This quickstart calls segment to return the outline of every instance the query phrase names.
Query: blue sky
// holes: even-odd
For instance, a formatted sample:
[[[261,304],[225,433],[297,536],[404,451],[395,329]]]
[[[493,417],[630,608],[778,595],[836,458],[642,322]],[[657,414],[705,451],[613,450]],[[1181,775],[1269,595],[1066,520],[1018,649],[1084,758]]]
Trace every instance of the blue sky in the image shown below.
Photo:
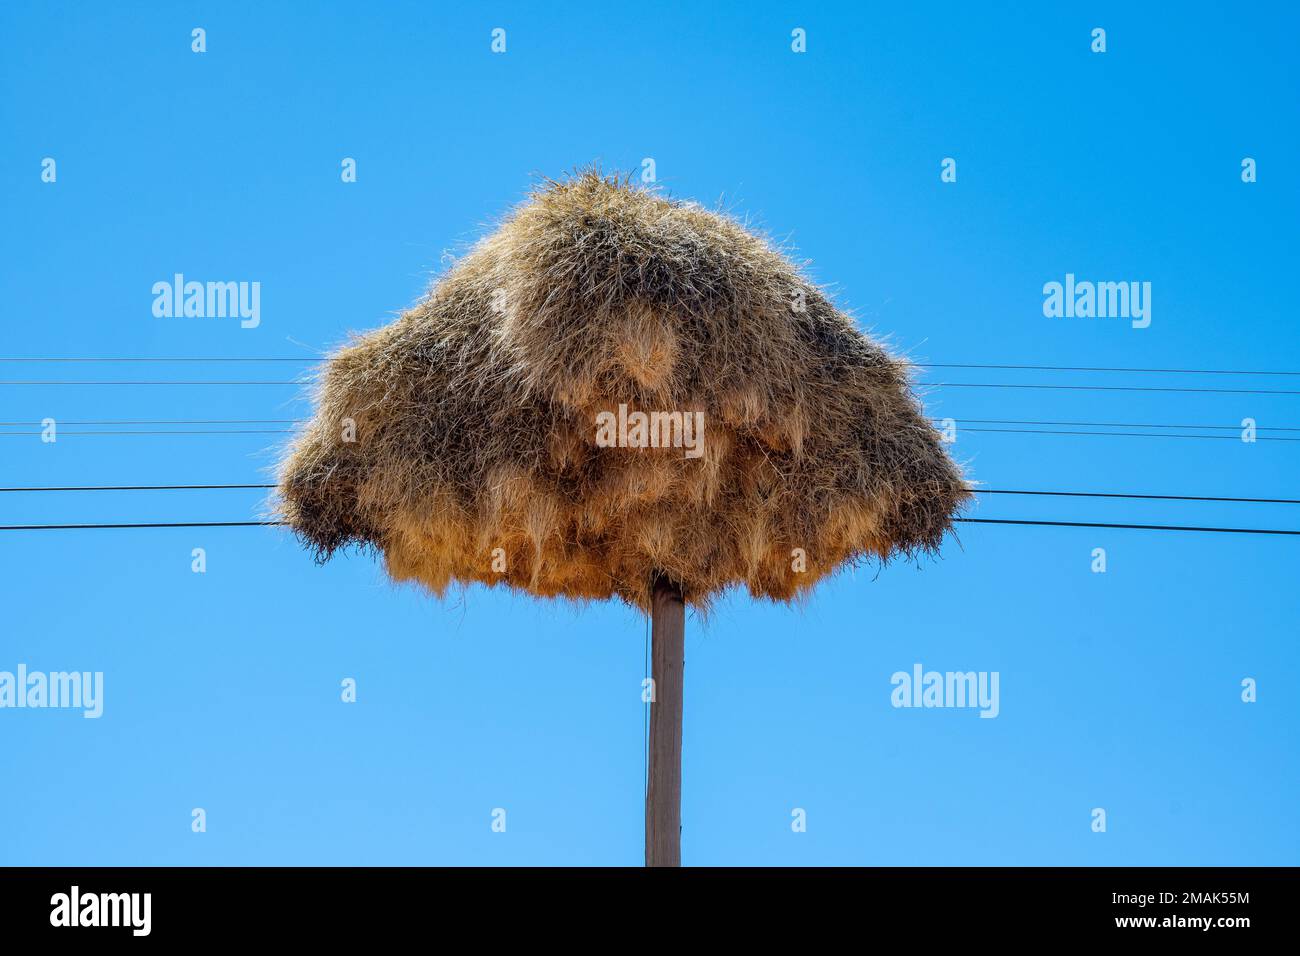
[[[9,4],[0,9],[0,290],[7,305],[3,356],[279,356],[304,364],[3,364],[2,381],[291,380],[350,331],[374,328],[417,300],[444,263],[544,176],[589,163],[635,172],[651,156],[664,190],[729,209],[797,249],[844,309],[917,362],[1207,369],[1300,370],[1295,318],[1297,15],[1281,6],[1034,5],[658,4],[649,6],[340,4]],[[373,559],[353,554],[319,568],[278,528],[0,532],[0,669],[103,671],[104,717],[63,710],[0,710],[0,864],[640,864],[642,839],[644,619],[622,606],[550,604],[477,588],[441,602],[387,583]],[[798,609],[729,598],[706,621],[688,620],[682,848],[687,864],[1300,864],[1296,538],[966,525],[935,560],[839,575]],[[930,413],[960,422],[954,452],[986,487],[1296,498],[1297,443],[967,432],[970,419],[1300,427],[1300,395],[925,387]],[[311,411],[296,385],[3,385],[0,472],[2,486],[263,482],[292,421]],[[261,491],[0,495],[0,523],[247,520],[261,513]],[[1295,506],[992,497],[979,503],[980,517],[1300,528]],[[999,672],[1000,715],[890,707],[890,675],[920,662],[928,669]],[[927,370],[928,382],[1044,383],[1298,391],[1297,377]],[[151,285],[174,275],[261,282],[261,322],[153,317]],[[1042,285],[1065,277],[1152,283],[1152,323],[1044,318]],[[69,423],[53,445],[33,434],[44,417],[71,421],[254,420],[272,424],[191,426],[256,434],[85,436]],[[357,159],[358,182],[340,182],[342,158]],[[1107,29],[1107,52],[1090,53],[1092,28]],[[492,28],[507,30],[506,54],[490,53]],[[1242,158],[1258,160],[1258,182],[1241,182]],[[191,53],[192,28],[207,30],[207,53]],[[791,809],[807,810],[807,833],[791,832]],[[194,547],[207,550],[207,573],[190,572]],[[957,182],[939,181],[944,157],[957,160]],[[358,702],[339,701],[345,677],[357,680]],[[807,53],[790,51],[793,28],[807,30]],[[194,807],[207,811],[207,833],[190,832]],[[1095,547],[1107,549],[1107,573],[1090,571]],[[1258,702],[1240,700],[1245,677],[1258,681]],[[1091,831],[1094,807],[1106,808],[1107,833]],[[57,182],[41,182],[43,158],[56,159]],[[507,832],[491,832],[496,807],[507,810]]]

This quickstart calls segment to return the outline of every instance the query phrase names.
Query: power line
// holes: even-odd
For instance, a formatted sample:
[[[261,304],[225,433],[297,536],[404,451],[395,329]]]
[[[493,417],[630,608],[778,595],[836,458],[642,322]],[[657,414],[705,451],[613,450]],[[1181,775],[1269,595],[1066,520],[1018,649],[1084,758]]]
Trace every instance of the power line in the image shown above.
[[[974,494],[997,495],[1068,497],[1116,499],[1279,504],[1300,504],[1300,499],[1159,494],[1040,490],[970,488]],[[0,493],[41,492],[159,491],[164,490],[270,490],[279,486],[274,483],[194,483],[190,484],[158,484],[63,486],[24,486],[0,487]]]
[[[229,380],[2,380],[0,386],[264,386],[303,385],[308,383],[304,381]]]
[[[951,415],[944,417],[931,417],[930,422],[941,423],[950,419],[959,424],[987,424],[1037,426],[1060,426],[1102,428],[1195,429],[1241,432],[1242,425],[1222,425],[1181,423],[1151,423],[993,419],[980,419]],[[291,424],[300,424],[310,420],[303,418],[287,419],[192,419],[68,420],[57,419],[58,426],[198,425]],[[35,420],[0,421],[0,427],[42,426],[42,422]],[[1277,431],[1300,432],[1300,427],[1257,425],[1256,431]]]
[[[1232,528],[1115,523],[1006,519],[954,518],[954,522],[984,524],[1096,528],[1223,533],[1282,535],[1300,535],[1300,530],[1261,529],[1257,528]]]
[[[916,368],[939,368],[1068,372],[1086,372],[1158,374],[1252,375],[1257,376],[1300,376],[1300,370],[1199,369],[1147,367],[1067,366],[1006,363],[933,363],[905,362]],[[143,356],[77,357],[52,356],[48,357],[28,357],[10,356],[0,358],[2,363],[159,363],[288,363],[307,364],[319,362],[328,357],[224,356],[183,356],[165,357]]]
[[[137,436],[280,435],[294,434],[293,430],[254,429],[240,430],[101,430],[93,431],[63,430],[57,433],[61,436],[93,437],[98,436],[116,437]],[[1016,429],[999,429],[965,428],[964,433],[989,433],[1072,436],[1164,438],[1240,440],[1233,436],[1148,433],[1105,432]],[[0,431],[0,437],[36,437],[43,434],[38,431]],[[1256,441],[1274,441],[1297,442],[1300,438],[1286,438],[1259,436]]]
[[[113,491],[200,490],[265,489],[276,488],[276,484],[185,484],[163,485],[110,485],[88,486],[41,486],[19,487],[0,487],[0,492],[88,492]]]
[[[1028,425],[1035,426],[1124,427],[1133,428],[1160,428],[1164,429],[1181,428],[1240,431],[1241,425],[1223,425],[1176,423],[1150,423],[1112,422],[979,419],[954,415],[945,417],[932,417],[931,422],[942,422],[950,418],[959,423]],[[58,424],[80,426],[177,424],[182,425],[213,424],[298,424],[309,420],[302,418],[288,419],[214,419],[84,420],[58,420]],[[0,421],[0,426],[16,427],[42,425],[36,420]],[[1300,427],[1258,425],[1256,430],[1300,431]]]
[[[1205,435],[1103,431],[1040,430],[1030,429],[963,428],[964,432],[984,433],[1029,434],[1111,437],[1136,437],[1166,439],[1195,439],[1241,441],[1239,437],[1231,435]],[[1274,441],[1293,442],[1300,441],[1300,438],[1257,436],[1255,441]]]
[[[1300,504],[1300,499],[1210,496],[1121,493],[1077,492],[1073,491],[1018,490],[984,489],[974,488],[969,490],[976,494],[1101,498],[1111,499],[1158,500],[1247,503],[1286,504]]]
[[[174,425],[221,424],[293,424],[303,422],[307,419],[269,420],[77,420],[64,420],[60,419],[55,421],[60,427],[64,425],[82,426],[91,425],[95,426],[114,425],[157,425],[161,424]],[[38,426],[43,423],[39,421],[30,420],[26,421],[0,422],[0,426]]]
[[[272,363],[307,363],[321,361],[317,358],[244,357],[0,357],[0,362],[9,363],[198,363],[212,362],[247,363],[265,362]]]
[[[0,531],[53,530],[122,529],[196,528],[205,527],[233,527],[278,526],[286,523],[281,521],[219,521],[215,522],[169,522],[54,524],[6,525],[0,526]]]
[[[1300,530],[1240,528],[1087,522],[1007,519],[953,518],[955,522],[980,524],[1067,527],[1220,533],[1279,535],[1300,536]],[[197,528],[214,527],[270,527],[286,525],[284,521],[226,521],[222,522],[168,522],[0,525],[0,531],[123,529]]]
[[[1208,435],[1149,432],[1095,431],[1060,430],[1024,428],[984,428],[964,426],[960,430],[967,433],[988,433],[1067,436],[1116,437],[1134,437],[1164,439],[1192,439],[1242,441],[1237,435]],[[138,429],[126,430],[72,430],[60,429],[58,436],[144,436],[243,435],[286,435],[295,433],[295,429],[197,429],[163,430]],[[43,431],[0,431],[0,437],[35,437],[43,435]],[[1300,442],[1300,438],[1265,436],[1257,436],[1254,441],[1283,442]],[[1273,429],[1293,431],[1298,429]]]
[[[938,382],[918,381],[918,386],[939,388],[943,387],[1095,391],[1209,394],[1300,395],[1300,391],[1290,390],[1202,388],[1151,386],[1060,385],[1055,384]],[[50,386],[67,387],[90,386],[96,387],[123,386],[302,386],[310,384],[308,379],[286,381],[276,380],[0,380],[0,386]]]
[[[918,386],[939,387],[989,388],[1018,389],[1063,390],[1185,393],[1210,394],[1300,395],[1300,391],[1288,390],[1273,390],[1201,388],[1138,386],[1061,385],[1013,383],[916,382]]]
[[[1136,428],[1155,428],[1166,429],[1181,428],[1241,431],[1242,425],[1181,424],[1159,423],[1135,423],[1059,421],[995,420],[965,418],[958,416],[947,416],[947,418],[931,418],[932,422],[941,422],[950,419],[959,424],[969,423],[986,424],[1002,424],[1044,426],[1113,427]],[[1300,431],[1300,427],[1269,426],[1257,425],[1255,430]]]
[[[1179,374],[1252,375],[1265,376],[1300,376],[1300,371],[1272,371],[1250,370],[1145,368],[1125,367],[1080,367],[1037,365],[950,363],[908,363],[920,368],[947,368],[1003,370],[1065,371],[1074,372],[1105,372]]]
[[[1065,390],[1213,394],[1300,395],[1300,391],[1288,390],[1233,389],[1138,386],[1058,385],[1047,384],[931,382],[922,381],[915,384],[927,387],[997,388],[1008,389]],[[0,380],[0,386],[110,387],[115,386],[218,386],[222,387],[245,386],[303,386],[310,383],[306,381],[252,380]]]
[[[72,431],[62,430],[57,433],[61,436],[67,435],[86,436],[119,436],[140,435],[145,436],[168,435],[238,435],[261,434],[292,434],[294,430],[254,430],[118,430]],[[0,432],[0,437],[11,436],[35,436],[43,434],[42,432],[18,432]]]

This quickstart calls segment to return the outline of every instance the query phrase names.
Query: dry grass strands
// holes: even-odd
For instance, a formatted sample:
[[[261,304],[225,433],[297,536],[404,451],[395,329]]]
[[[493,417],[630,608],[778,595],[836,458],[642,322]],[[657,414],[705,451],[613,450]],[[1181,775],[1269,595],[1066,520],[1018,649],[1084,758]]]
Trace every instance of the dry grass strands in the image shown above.
[[[283,460],[279,478],[279,513],[322,560],[349,543],[370,546],[384,554],[390,575],[442,592],[451,582],[501,584],[541,595],[595,600],[616,596],[647,610],[655,571],[680,582],[688,601],[699,606],[730,586],[745,585],[752,595],[788,601],[846,562],[936,549],[969,492],[909,389],[906,366],[860,333],[784,256],[727,217],[592,173],[544,185],[434,286],[427,298],[392,324],[356,339],[329,359],[320,378],[317,415]],[[622,415],[661,413],[662,436],[680,438],[679,447],[604,447],[597,415]],[[702,420],[698,436],[682,430]]]

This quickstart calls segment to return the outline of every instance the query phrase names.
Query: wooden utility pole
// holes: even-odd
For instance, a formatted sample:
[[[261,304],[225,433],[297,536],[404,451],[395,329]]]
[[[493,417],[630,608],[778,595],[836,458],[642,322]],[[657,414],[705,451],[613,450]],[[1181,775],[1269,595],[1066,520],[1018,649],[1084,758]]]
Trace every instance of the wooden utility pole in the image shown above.
[[[646,798],[645,866],[680,866],[681,775],[685,607],[681,588],[659,574],[652,584],[652,674],[654,693],[650,716],[648,784]]]

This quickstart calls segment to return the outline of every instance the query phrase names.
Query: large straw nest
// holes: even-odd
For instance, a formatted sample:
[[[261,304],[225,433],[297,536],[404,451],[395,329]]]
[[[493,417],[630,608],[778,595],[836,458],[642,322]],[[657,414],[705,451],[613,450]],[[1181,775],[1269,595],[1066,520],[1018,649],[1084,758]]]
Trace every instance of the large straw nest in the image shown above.
[[[547,182],[438,282],[425,299],[390,325],[358,337],[331,357],[321,372],[317,414],[281,463],[279,513],[322,560],[349,543],[372,546],[384,555],[389,575],[443,592],[450,582],[504,584],[536,595],[588,599],[618,597],[645,609],[656,573],[679,584],[696,606],[730,586],[744,584],[752,595],[788,601],[846,562],[936,549],[968,491],[908,387],[907,367],[865,336],[768,243],[725,216],[588,171],[563,182]],[[703,413],[703,455],[689,458],[684,447],[604,447],[597,443],[597,415],[630,411]]]

